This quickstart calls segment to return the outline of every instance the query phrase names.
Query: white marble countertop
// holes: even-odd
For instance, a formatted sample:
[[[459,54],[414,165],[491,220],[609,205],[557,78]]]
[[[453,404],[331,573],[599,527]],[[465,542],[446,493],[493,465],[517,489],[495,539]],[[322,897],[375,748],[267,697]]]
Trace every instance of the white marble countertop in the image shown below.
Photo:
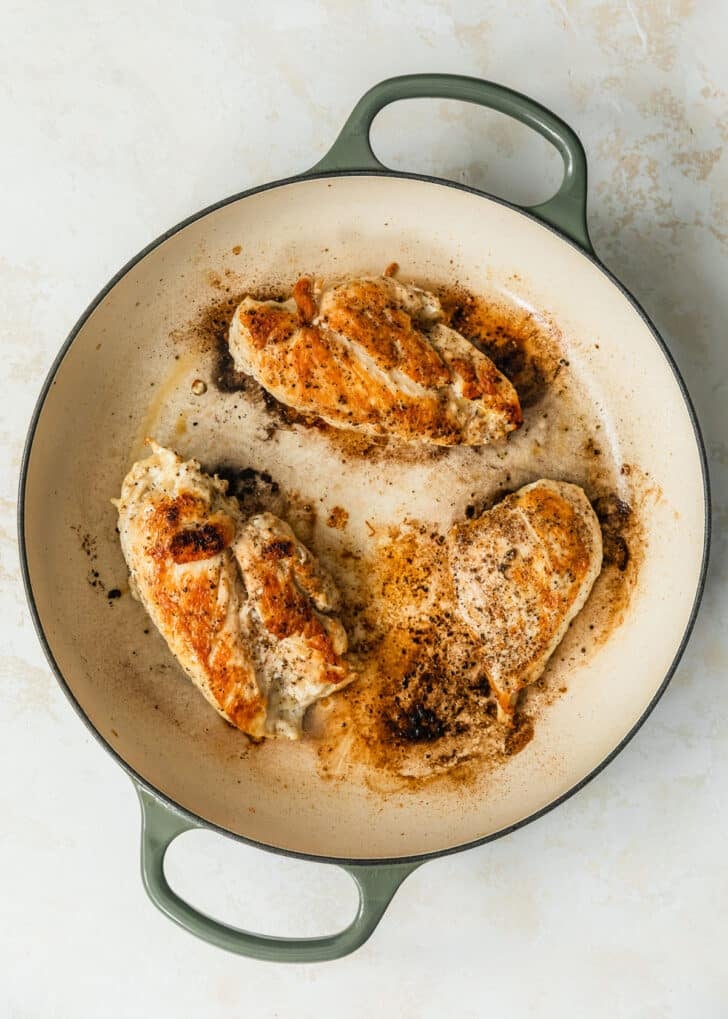
[[[497,3],[424,0],[360,4],[341,0],[151,4],[38,0],[33,5],[5,5],[0,45],[0,114],[5,138],[0,195],[3,362],[0,578],[1,661],[0,704],[0,1014],[10,1017],[285,1016],[442,1016],[724,1017],[728,1008],[728,870],[723,837],[728,796],[726,574],[728,351],[725,337],[728,224],[728,70],[724,56],[728,11],[719,0]],[[32,630],[20,583],[14,521],[17,475],[27,421],[49,363],[81,310],[122,263],[168,226],[221,196],[310,167],[326,149],[355,100],[370,84],[395,73],[436,70],[490,77],[534,96],[569,120],[585,142],[591,169],[589,220],[595,246],[610,268],[637,295],[666,337],[694,397],[712,460],[716,529],[709,585],[694,637],[671,687],[637,738],[601,776],[558,810],[505,840],[424,866],[405,883],[371,942],[351,958],[318,967],[281,967],[235,958],[198,942],[169,923],[147,902],[138,874],[139,809],[129,780],[83,728],[50,673]],[[171,878],[199,904],[224,907],[224,917],[282,933],[320,934],[345,923],[355,898],[346,876],[332,868],[275,858],[209,834],[197,834],[172,850]],[[391,164],[453,176],[516,199],[545,197],[543,182],[557,180],[557,160],[538,140],[485,112],[432,102],[406,122],[401,107],[386,111],[374,134],[380,153]]]

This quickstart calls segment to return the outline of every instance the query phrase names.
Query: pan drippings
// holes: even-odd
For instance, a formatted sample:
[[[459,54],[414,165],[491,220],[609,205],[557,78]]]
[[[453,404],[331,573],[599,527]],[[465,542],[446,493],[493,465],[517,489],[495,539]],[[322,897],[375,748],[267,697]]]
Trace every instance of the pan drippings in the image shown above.
[[[161,410],[153,433],[162,441],[172,438],[172,423],[182,411],[190,420],[181,451],[228,478],[246,513],[268,510],[284,518],[333,575],[345,601],[342,616],[350,637],[351,661],[359,676],[350,687],[309,712],[306,738],[317,749],[320,772],[332,780],[358,778],[372,785],[419,785],[437,778],[460,782],[521,752],[538,733],[539,718],[575,679],[588,684],[589,672],[580,670],[623,618],[641,561],[640,513],[643,479],[637,465],[625,465],[609,437],[615,435],[574,364],[565,337],[548,319],[498,297],[485,301],[459,286],[434,286],[452,325],[484,350],[518,389],[524,409],[524,425],[505,442],[483,447],[427,447],[347,433],[282,406],[251,379],[234,373],[225,342],[230,317],[244,293],[267,299],[288,296],[290,285],[249,289],[233,278],[217,283],[189,325],[173,334],[177,348],[195,354],[192,378],[208,382],[207,393],[193,397],[183,382],[178,387],[179,399]],[[453,522],[477,516],[505,495],[543,476],[582,485],[602,522],[605,544],[604,567],[584,611],[575,619],[540,680],[523,693],[513,729],[497,724],[494,700],[480,662],[478,642],[457,617],[444,539]]]

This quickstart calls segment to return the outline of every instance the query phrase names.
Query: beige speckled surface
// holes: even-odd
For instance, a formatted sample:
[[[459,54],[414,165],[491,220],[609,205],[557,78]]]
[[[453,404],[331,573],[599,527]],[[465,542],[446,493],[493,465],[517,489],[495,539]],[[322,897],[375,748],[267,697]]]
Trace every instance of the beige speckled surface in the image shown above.
[[[724,1016],[728,987],[723,954],[728,896],[723,836],[728,768],[725,733],[728,645],[719,630],[725,602],[726,434],[725,258],[728,239],[725,8],[713,3],[405,3],[395,4],[285,3],[259,8],[244,4],[131,5],[47,3],[7,12],[0,47],[5,84],[0,100],[8,153],[3,168],[0,286],[4,301],[0,554],[2,642],[0,781],[2,902],[0,1012],[10,1016],[285,1015],[347,1015],[457,1016]],[[599,779],[557,812],[495,845],[427,865],[404,885],[375,937],[356,957],[326,967],[282,969],[227,957],[174,929],[146,902],[137,874],[138,806],[128,781],[79,724],[53,680],[32,632],[19,583],[14,524],[15,486],[25,427],[46,368],[82,308],[123,262],[167,226],[221,196],[314,164],[356,99],[372,83],[393,73],[453,70],[493,78],[536,96],[571,122],[585,142],[592,172],[589,217],[594,246],[661,327],[694,395],[712,458],[716,529],[709,586],[695,636],[671,688],[637,739]],[[342,924],[353,909],[353,892],[340,872],[270,857],[207,835],[193,835],[172,850],[169,873],[179,888],[227,918],[282,933],[316,933]],[[556,160],[534,139],[496,116],[443,102],[388,109],[374,129],[378,152],[389,164],[441,173],[526,201],[545,197],[539,181],[556,182]]]

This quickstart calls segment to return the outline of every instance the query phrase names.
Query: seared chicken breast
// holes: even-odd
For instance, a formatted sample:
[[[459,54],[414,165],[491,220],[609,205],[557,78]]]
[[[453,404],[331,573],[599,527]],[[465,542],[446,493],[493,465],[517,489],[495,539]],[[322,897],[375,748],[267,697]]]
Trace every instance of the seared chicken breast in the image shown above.
[[[312,703],[340,688],[350,677],[342,658],[347,649],[347,637],[343,625],[332,615],[339,607],[339,594],[333,582],[306,547],[298,541],[288,524],[268,512],[253,517],[240,531],[233,544],[233,550],[248,596],[242,608],[245,629],[256,637],[251,646],[257,675],[270,678],[268,689],[268,712],[282,731],[292,720],[295,730],[290,735],[299,734],[302,714]]]
[[[448,324],[436,295],[384,276],[354,279],[316,293],[310,279],[300,278],[289,301],[258,301],[246,296],[235,312],[229,331],[229,347],[236,369],[254,377],[277,400],[299,411],[319,417],[333,426],[377,436],[389,435],[410,441],[441,445],[479,445],[502,439],[522,422],[521,411],[516,390],[487,357]]]
[[[454,525],[449,536],[450,563],[460,615],[482,643],[482,663],[497,702],[500,721],[512,722],[519,691],[539,678],[571,622],[584,605],[602,566],[602,540],[599,522],[583,490],[576,485],[542,479],[519,490],[474,520]]]
[[[129,570],[131,591],[139,598],[181,666],[216,710],[233,725],[255,738],[282,734],[294,739],[300,736],[304,711],[314,701],[339,689],[352,678],[344,660],[348,640],[343,627],[333,614],[338,604],[334,584],[285,523],[268,513],[244,521],[238,502],[227,495],[227,482],[205,474],[195,460],[183,461],[172,451],[151,442],[153,455],[134,464],[123,483],[117,506],[121,545]]]

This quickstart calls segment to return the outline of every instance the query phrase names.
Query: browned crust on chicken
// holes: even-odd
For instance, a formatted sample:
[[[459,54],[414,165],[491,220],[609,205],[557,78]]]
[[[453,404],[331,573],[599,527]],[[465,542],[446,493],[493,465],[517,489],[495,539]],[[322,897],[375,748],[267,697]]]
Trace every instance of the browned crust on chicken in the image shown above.
[[[245,324],[252,344],[254,348],[261,351],[268,347],[275,347],[280,344],[287,342],[298,327],[299,321],[298,316],[280,305],[270,302],[266,302],[247,309]]]
[[[458,602],[463,618],[482,641],[482,664],[499,703],[499,715],[505,722],[512,718],[519,690],[540,677],[552,653],[559,644],[571,620],[580,611],[601,568],[602,546],[598,521],[583,491],[572,484],[541,480],[509,496],[478,519],[455,525],[450,534],[450,558]]]
[[[229,547],[236,530],[236,521],[223,513],[217,513],[214,523],[204,523],[210,511],[206,501],[184,492],[175,498],[162,497],[156,500],[145,524],[147,539],[146,555],[135,579],[147,605],[154,605],[154,621],[164,634],[172,635],[174,652],[183,660],[191,655],[206,677],[208,699],[233,725],[253,735],[262,735],[266,712],[265,702],[256,683],[252,662],[241,652],[238,633],[228,626],[228,605],[219,598],[220,583],[226,584],[233,594],[236,570]],[[185,571],[180,578],[176,566],[208,560],[206,569]]]
[[[343,658],[348,643],[343,626],[333,614],[339,603],[336,587],[309,550],[299,542],[287,524],[268,513],[244,521],[237,501],[226,494],[226,482],[203,473],[196,461],[183,461],[171,451],[152,443],[154,455],[135,464],[124,481],[118,507],[121,544],[130,572],[130,583],[181,665],[211,704],[226,720],[255,738],[281,733],[297,738],[306,706],[354,678]]]
[[[303,412],[313,414],[335,426],[441,445],[479,444],[503,438],[523,421],[518,397],[510,383],[484,354],[446,325],[442,310],[435,296],[387,277],[355,279],[324,292],[317,302],[311,280],[303,276],[296,284],[291,302],[258,302],[246,297],[236,311],[230,331],[230,348],[237,369],[251,374],[280,401]]]
[[[294,286],[293,291],[293,298],[296,304],[298,311],[298,317],[302,324],[310,324],[317,313],[317,306],[314,298],[312,281],[307,277],[301,277]]]
[[[357,280],[336,289],[334,299],[327,303],[325,322],[332,329],[358,344],[382,371],[399,370],[410,379],[426,387],[450,384],[452,375],[416,323],[410,313],[398,304],[387,287],[383,287],[380,280]]]
[[[316,609],[332,607],[322,586],[322,575],[316,562],[303,546],[295,540],[287,526],[269,513],[253,518],[242,532],[236,550],[246,587],[255,606],[255,611],[267,633],[280,640],[295,637],[300,639],[307,655],[316,662],[319,681],[339,685],[346,676],[346,669],[341,659],[342,652],[346,647],[345,633],[339,622]]]

